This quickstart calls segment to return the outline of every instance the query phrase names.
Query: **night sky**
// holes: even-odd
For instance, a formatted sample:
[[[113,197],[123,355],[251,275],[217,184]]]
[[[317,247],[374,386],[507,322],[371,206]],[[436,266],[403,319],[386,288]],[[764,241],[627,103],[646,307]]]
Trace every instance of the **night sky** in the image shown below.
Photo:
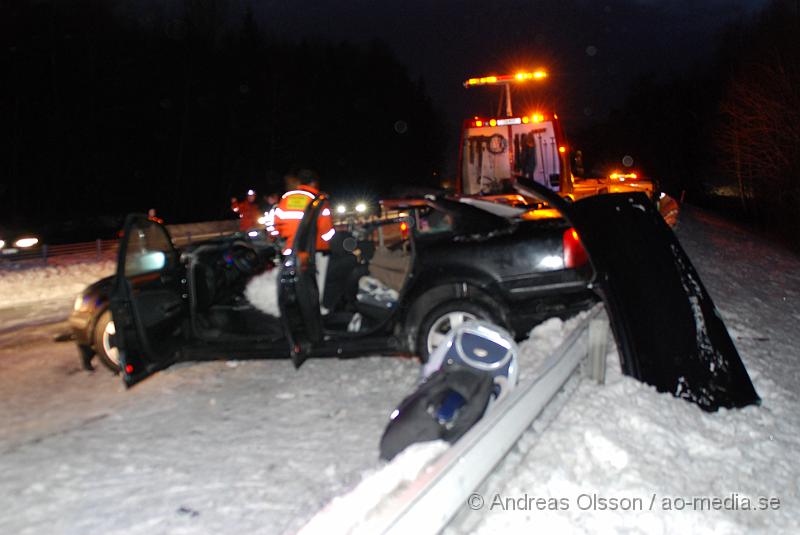
[[[408,76],[428,96],[441,124],[440,158],[431,156],[426,174],[447,177],[455,172],[455,149],[461,120],[475,114],[492,115],[497,95],[489,88],[463,89],[462,82],[469,77],[544,67],[551,73],[546,86],[515,95],[515,107],[519,113],[543,100],[555,106],[569,134],[606,120],[611,110],[623,103],[637,79],[668,80],[699,66],[713,54],[722,28],[764,6],[766,0],[611,0],[604,2],[582,0],[495,1],[459,0],[352,1],[343,3],[310,0],[300,3],[279,1],[229,2],[218,0],[118,0],[114,5],[82,0],[82,7],[96,5],[131,27],[165,32],[167,38],[182,39],[186,8],[217,14],[208,23],[217,35],[239,32],[244,15],[249,11],[262,38],[274,42],[330,46],[345,42],[367,47],[377,40],[386,45],[397,62],[406,67]],[[215,124],[228,128],[224,120],[198,126],[187,104],[181,109],[182,94],[212,109],[228,105],[218,89],[205,91],[203,84],[228,85],[249,92],[245,79],[268,78],[254,63],[236,79],[199,81],[205,66],[198,62],[189,82],[175,82],[174,91],[151,96],[171,122],[164,122],[166,133],[156,134],[164,162],[149,166],[151,141],[142,142],[144,149],[125,156],[129,178],[161,173],[153,202],[139,194],[127,206],[115,180],[116,175],[97,164],[87,171],[80,163],[97,158],[91,142],[78,143],[54,157],[48,168],[35,161],[38,152],[20,132],[26,130],[56,131],[37,141],[47,148],[83,137],[69,132],[68,115],[77,113],[64,86],[66,75],[47,73],[65,69],[63,55],[82,38],[60,24],[47,2],[32,2],[40,20],[28,20],[32,31],[7,28],[3,61],[6,72],[41,77],[42,98],[25,94],[32,80],[11,79],[3,106],[14,118],[5,133],[10,139],[0,200],[7,219],[62,217],[58,202],[47,202],[69,191],[77,215],[91,215],[99,203],[86,196],[99,195],[97,184],[107,185],[107,211],[118,217],[121,212],[139,208],[144,203],[163,206],[171,220],[228,215],[222,199],[246,186],[255,177],[274,185],[294,160],[269,162],[267,157],[228,154],[242,146],[263,144],[258,131],[234,130],[245,141],[219,157],[234,161],[200,177],[210,166],[190,156],[231,141],[214,141]],[[190,175],[208,184],[226,182],[214,195],[216,206],[196,213],[178,209],[178,201],[158,203],[164,192],[183,192]],[[332,186],[341,185],[347,172],[357,178],[350,162],[310,161],[332,178]],[[115,135],[103,131],[103,122],[113,123],[114,104],[98,111],[90,126],[92,139],[106,141]],[[348,87],[362,85],[368,93],[379,83],[361,69]],[[35,49],[41,70],[20,68],[28,46]],[[118,38],[98,31],[90,40],[89,51],[103,51],[104,40]],[[167,162],[171,152],[184,152],[199,168],[183,162]],[[390,161],[402,160],[402,143],[391,151]],[[132,119],[130,136],[138,136],[135,112],[127,112]],[[187,60],[176,59],[174,71],[186,68]],[[209,198],[186,199],[206,207]],[[171,176],[178,178],[175,187],[163,185]],[[163,57],[169,54],[157,48],[149,52]],[[29,202],[30,198],[42,195],[46,201]],[[52,178],[48,181],[39,178],[43,172]],[[206,147],[196,140],[207,137]],[[42,38],[28,35],[39,31]],[[120,107],[137,105],[127,101]],[[64,11],[69,3],[58,5]]]
[[[378,2],[367,0],[354,0],[344,7],[338,2],[312,1],[299,4],[277,1],[254,3],[259,22],[270,32],[295,39],[312,38],[361,41],[377,38],[386,41],[414,75],[422,76],[436,104],[444,108],[451,120],[460,121],[472,111],[495,103],[480,91],[469,93],[460,86],[468,77],[513,72],[519,69],[546,68],[552,73],[551,84],[561,97],[560,116],[578,128],[605,114],[626,95],[629,84],[638,77],[647,74],[668,77],[704,59],[712,52],[716,33],[723,25],[764,4],[764,0],[651,0],[647,1],[627,0],[524,0],[512,1],[450,0],[438,1],[416,0]]]
[[[560,115],[577,129],[600,119],[626,96],[630,83],[645,74],[667,79],[706,59],[713,51],[718,31],[726,24],[737,20],[764,6],[769,0],[517,0],[488,2],[484,0],[355,0],[344,2],[310,0],[300,3],[270,0],[264,1],[217,2],[229,20],[237,20],[245,9],[252,8],[260,28],[270,35],[293,41],[321,41],[365,43],[376,38],[388,44],[414,77],[421,77],[434,102],[457,125],[471,113],[486,112],[496,104],[484,91],[465,91],[460,84],[469,77],[545,67],[552,73],[550,90],[559,93]],[[118,0],[120,12],[146,25],[155,15],[180,18],[183,0]],[[214,0],[201,0],[197,3],[214,3]]]

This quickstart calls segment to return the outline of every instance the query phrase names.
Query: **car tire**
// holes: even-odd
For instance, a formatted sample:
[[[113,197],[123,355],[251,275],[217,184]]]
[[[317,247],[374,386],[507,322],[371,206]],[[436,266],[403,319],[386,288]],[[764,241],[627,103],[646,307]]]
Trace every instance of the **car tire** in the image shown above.
[[[418,331],[417,344],[417,352],[423,363],[427,362],[429,355],[439,344],[444,341],[452,328],[466,321],[477,319],[498,323],[487,306],[473,301],[463,300],[453,300],[442,304],[436,307],[423,318]]]
[[[111,311],[107,309],[101,315],[95,325],[94,334],[94,345],[97,356],[104,366],[114,373],[119,373],[120,369],[119,362],[119,354],[117,348],[112,344],[110,339],[111,335],[115,334],[114,325]]]

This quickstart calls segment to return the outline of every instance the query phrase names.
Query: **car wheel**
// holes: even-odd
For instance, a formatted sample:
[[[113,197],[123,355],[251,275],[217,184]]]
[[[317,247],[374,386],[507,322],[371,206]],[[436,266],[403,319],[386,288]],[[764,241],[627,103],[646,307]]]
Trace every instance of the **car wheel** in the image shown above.
[[[115,345],[111,341],[112,337],[115,333],[115,328],[112,316],[110,310],[105,310],[96,323],[94,333],[95,349],[100,361],[110,370],[115,373],[119,373],[120,369],[119,360],[119,351]]]
[[[429,356],[440,344],[444,342],[452,329],[467,321],[477,319],[481,320],[494,321],[493,316],[486,307],[470,301],[462,300],[448,302],[438,306],[425,316],[420,325],[418,337],[418,353],[423,363],[427,361]]]

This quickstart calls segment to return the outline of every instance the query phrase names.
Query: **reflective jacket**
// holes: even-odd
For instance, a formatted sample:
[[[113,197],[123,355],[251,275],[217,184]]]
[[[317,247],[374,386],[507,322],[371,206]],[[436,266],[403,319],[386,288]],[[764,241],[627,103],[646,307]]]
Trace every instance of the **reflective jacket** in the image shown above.
[[[276,231],[286,240],[284,250],[292,248],[295,235],[307,205],[320,193],[317,189],[304,185],[284,193],[274,212],[274,224]],[[317,243],[316,247],[318,251],[326,251],[330,249],[328,244],[335,232],[329,207],[326,202],[318,219],[317,226]]]

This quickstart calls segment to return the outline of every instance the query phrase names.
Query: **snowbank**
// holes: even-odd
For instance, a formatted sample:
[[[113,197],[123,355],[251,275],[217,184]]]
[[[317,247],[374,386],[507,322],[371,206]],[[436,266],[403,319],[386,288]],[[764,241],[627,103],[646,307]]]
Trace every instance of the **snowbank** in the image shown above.
[[[21,269],[0,269],[0,308],[33,303],[40,301],[70,298],[74,299],[87,285],[111,274],[115,271],[115,262],[107,260],[105,261],[80,261],[55,265],[28,267]]]
[[[529,531],[583,533],[735,533],[758,531],[800,533],[800,471],[795,458],[800,449],[800,404],[795,393],[800,376],[800,334],[796,328],[800,315],[800,257],[765,243],[748,232],[698,212],[687,211],[679,235],[726,322],[763,402],[761,406],[709,413],[621,374],[616,347],[609,347],[607,380],[605,386],[583,381],[546,412],[482,486],[483,507],[475,511],[465,507],[445,533],[520,533]],[[391,466],[371,476],[349,495],[333,500],[314,521],[313,526],[355,526],[350,532],[358,533],[359,514],[370,509],[374,497],[364,490],[379,485],[384,489],[403,486],[402,477]],[[520,383],[524,382],[575,326],[579,317],[565,322],[553,318],[536,327],[520,348]],[[343,517],[350,523],[337,523]]]
[[[708,413],[621,374],[615,347],[610,348],[607,384],[600,386],[584,381],[543,434],[533,430],[523,436],[519,448],[481,489],[486,504],[482,510],[466,514],[448,533],[480,533],[521,532],[534,526],[544,532],[600,533],[736,533],[768,530],[772,533],[800,533],[800,471],[795,458],[800,449],[800,405],[796,394],[800,371],[797,349],[800,345],[800,258],[738,227],[689,208],[683,216],[679,236],[722,315],[762,399],[762,406]],[[565,333],[558,334],[551,319],[548,343],[556,343]],[[537,331],[522,347],[525,352],[535,350]],[[558,509],[539,510],[530,499],[545,498],[544,505]]]
[[[409,482],[413,481],[423,473],[425,468],[431,464],[440,454],[448,448],[449,444],[443,441],[435,441],[411,445],[390,462],[380,468],[366,472],[357,487],[345,495],[335,498],[324,508],[300,531],[298,535],[326,535],[332,533],[369,534],[368,518],[364,516],[365,512],[371,511],[389,496],[402,490]]]

